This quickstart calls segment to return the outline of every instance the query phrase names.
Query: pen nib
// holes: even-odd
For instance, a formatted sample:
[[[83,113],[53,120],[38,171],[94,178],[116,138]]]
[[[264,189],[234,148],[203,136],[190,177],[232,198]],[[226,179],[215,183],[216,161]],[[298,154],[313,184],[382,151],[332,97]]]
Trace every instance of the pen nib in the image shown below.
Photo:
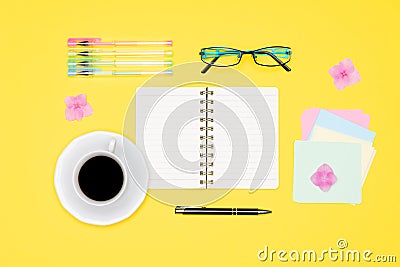
[[[83,46],[89,46],[89,41],[85,40],[86,41],[81,41],[77,43],[78,45]]]
[[[269,210],[258,210],[258,214],[268,214],[273,212]]]

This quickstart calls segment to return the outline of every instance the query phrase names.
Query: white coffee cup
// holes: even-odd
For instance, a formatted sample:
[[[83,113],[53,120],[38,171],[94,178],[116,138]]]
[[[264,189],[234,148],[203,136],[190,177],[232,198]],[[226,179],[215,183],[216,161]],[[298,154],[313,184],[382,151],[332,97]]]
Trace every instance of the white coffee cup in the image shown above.
[[[116,139],[112,138],[109,143],[108,150],[99,150],[91,152],[85,155],[79,160],[74,169],[73,174],[73,186],[77,194],[82,200],[91,205],[97,206],[101,206],[108,205],[114,202],[121,197],[125,190],[127,185],[127,173],[125,165],[115,153],[116,143]],[[103,201],[99,201],[92,199],[85,195],[81,188],[79,184],[79,174],[82,167],[87,161],[98,156],[105,156],[110,158],[114,160],[120,167],[122,171],[123,177],[123,182],[120,191],[112,198],[108,200]]]

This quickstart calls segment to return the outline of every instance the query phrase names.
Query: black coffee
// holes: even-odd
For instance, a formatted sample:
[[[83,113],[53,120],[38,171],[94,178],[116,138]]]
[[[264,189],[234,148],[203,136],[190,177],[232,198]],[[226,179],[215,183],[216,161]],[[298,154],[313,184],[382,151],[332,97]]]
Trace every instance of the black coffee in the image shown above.
[[[106,156],[97,156],[92,158],[91,158],[84,163],[81,168],[78,175],[78,183],[80,187],[82,192],[89,198],[96,201],[106,201],[111,199],[117,195],[120,191],[123,185],[123,172],[118,162],[111,158]]]

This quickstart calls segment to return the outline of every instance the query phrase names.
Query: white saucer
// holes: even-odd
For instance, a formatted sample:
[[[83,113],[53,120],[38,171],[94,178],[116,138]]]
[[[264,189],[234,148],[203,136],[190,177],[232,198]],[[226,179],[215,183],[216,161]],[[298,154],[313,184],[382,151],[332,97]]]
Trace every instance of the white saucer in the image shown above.
[[[97,131],[80,136],[73,140],[64,150],[60,156],[57,163],[54,176],[55,188],[61,203],[64,208],[77,219],[88,224],[101,225],[110,225],[121,221],[127,218],[136,211],[143,201],[145,197],[148,184],[148,178],[149,176],[145,161],[141,153],[131,141],[124,137],[118,134],[109,132]],[[115,155],[122,161],[126,168],[128,177],[126,189],[120,197],[115,201],[107,205],[97,206],[89,204],[80,197],[75,190],[73,184],[73,175],[74,169],[80,159],[85,155],[94,151],[103,150],[107,150],[110,142],[113,137],[116,141]]]

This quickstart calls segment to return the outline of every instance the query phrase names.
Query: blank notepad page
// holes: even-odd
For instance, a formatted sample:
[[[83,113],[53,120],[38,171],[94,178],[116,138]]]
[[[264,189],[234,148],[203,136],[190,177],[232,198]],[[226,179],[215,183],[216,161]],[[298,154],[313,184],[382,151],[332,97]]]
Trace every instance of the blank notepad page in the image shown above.
[[[240,188],[244,189],[273,188],[278,187],[278,154],[277,150],[278,138],[277,131],[278,123],[278,97],[276,88],[234,88],[212,87],[181,87],[177,88],[139,88],[136,95],[136,143],[145,156],[150,173],[149,188],[159,189],[176,188]]]

